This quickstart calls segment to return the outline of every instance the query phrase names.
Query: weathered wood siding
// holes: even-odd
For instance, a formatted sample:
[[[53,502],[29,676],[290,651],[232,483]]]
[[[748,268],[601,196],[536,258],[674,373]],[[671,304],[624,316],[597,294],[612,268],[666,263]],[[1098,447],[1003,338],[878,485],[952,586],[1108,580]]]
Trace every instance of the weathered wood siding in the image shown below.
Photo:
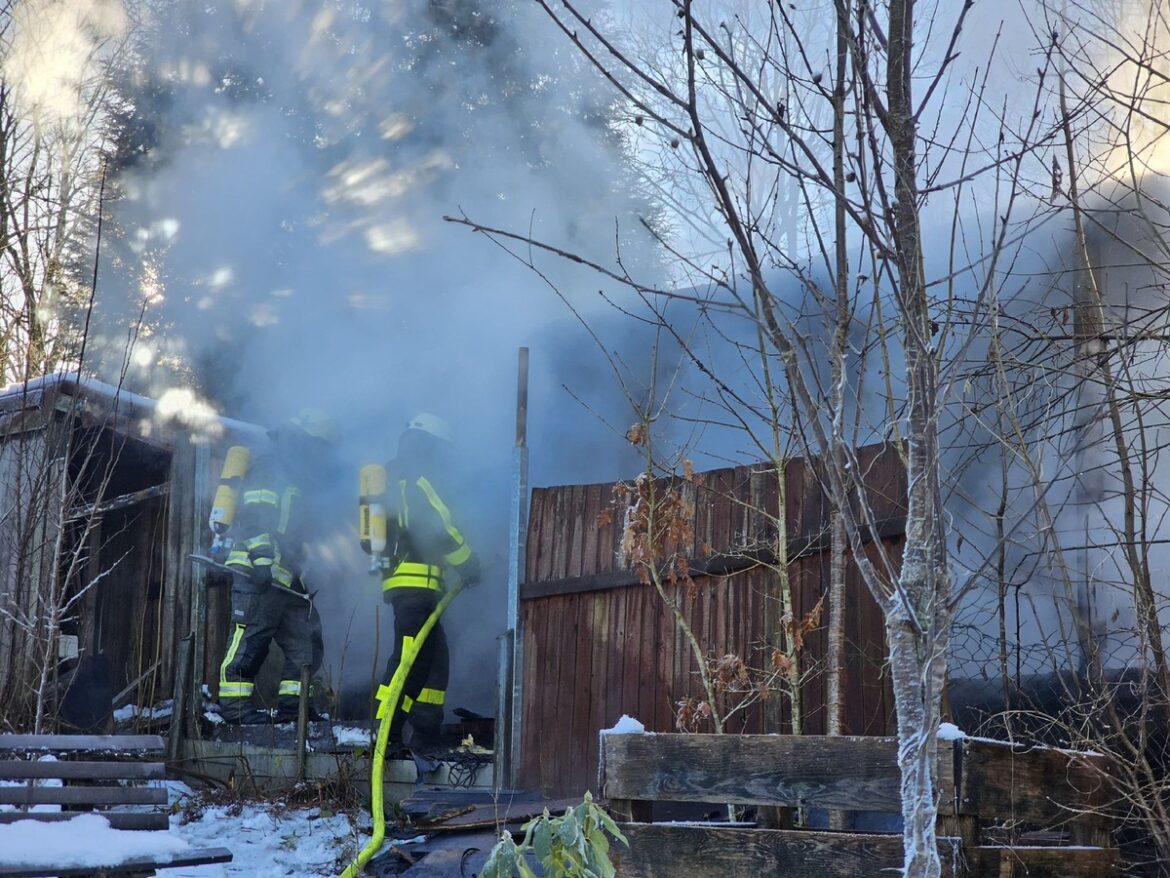
[[[530,512],[525,582],[520,591],[524,644],[521,782],[551,795],[569,795],[595,788],[599,730],[613,725],[624,713],[636,717],[651,731],[674,731],[677,702],[701,694],[697,665],[683,635],[652,586],[642,585],[619,559],[623,508],[615,508],[612,522],[598,522],[598,515],[614,500],[612,483],[534,489]],[[710,657],[737,654],[754,667],[766,667],[782,626],[777,577],[757,560],[775,552],[779,481],[766,467],[737,467],[705,473],[699,486],[686,485],[694,506],[694,543],[680,549],[696,561],[695,592],[678,594],[686,617]],[[884,672],[884,631],[880,612],[851,564],[847,576],[845,722],[849,734],[882,735],[892,732],[892,697]],[[827,534],[828,504],[812,469],[797,459],[787,465],[783,493],[790,576],[799,618],[809,614],[827,592],[829,567]],[[894,449],[877,446],[860,451],[880,538],[896,558],[900,555],[904,518],[905,479]],[[803,688],[805,734],[825,732],[825,619],[806,640],[803,667],[809,677]],[[786,700],[776,696],[733,716],[728,728],[737,732],[791,731],[791,713]]]
[[[19,717],[30,710],[35,691],[29,691],[28,682],[37,678],[42,658],[38,632],[30,628],[28,620],[36,618],[38,602],[47,591],[55,571],[54,563],[58,524],[64,491],[59,453],[61,433],[57,426],[51,424],[6,437],[0,444],[0,731],[9,726],[8,717]]]

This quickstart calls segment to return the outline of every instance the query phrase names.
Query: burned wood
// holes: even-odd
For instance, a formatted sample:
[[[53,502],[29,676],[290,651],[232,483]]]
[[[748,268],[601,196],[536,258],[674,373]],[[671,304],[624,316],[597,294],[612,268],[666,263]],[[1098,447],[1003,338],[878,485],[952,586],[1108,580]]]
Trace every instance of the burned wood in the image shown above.
[[[97,503],[75,508],[69,511],[67,515],[67,521],[82,520],[134,505],[151,499],[169,494],[170,490],[170,483],[164,483]]]

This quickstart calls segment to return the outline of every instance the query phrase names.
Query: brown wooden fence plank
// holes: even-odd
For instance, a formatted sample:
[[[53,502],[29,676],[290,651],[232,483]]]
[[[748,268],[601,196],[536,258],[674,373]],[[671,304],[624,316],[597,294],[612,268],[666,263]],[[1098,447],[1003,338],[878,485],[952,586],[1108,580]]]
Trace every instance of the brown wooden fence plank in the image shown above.
[[[599,600],[587,595],[577,595],[572,598],[575,618],[573,639],[566,643],[567,651],[573,655],[573,672],[564,676],[568,685],[575,693],[571,712],[562,712],[571,722],[571,738],[565,744],[572,748],[573,758],[564,760],[564,789],[571,789],[580,783],[581,766],[575,760],[582,760],[586,766],[590,765],[590,741],[595,735],[592,730],[591,712],[596,688],[602,681],[597,678],[594,664],[596,645],[593,615]]]
[[[596,575],[600,570],[599,547],[599,531],[597,523],[597,519],[602,507],[602,484],[592,484],[585,487],[584,506],[584,529],[582,557],[582,573],[586,575]]]
[[[667,647],[661,636],[661,621],[663,614],[660,598],[652,586],[643,586],[638,590],[642,634],[639,655],[639,712],[637,716],[650,730],[673,730],[672,720],[663,724],[662,715],[670,710],[670,699],[672,692],[667,688],[671,681],[667,677],[670,667],[670,660],[664,653]]]
[[[584,570],[585,529],[587,525],[585,518],[585,486],[575,485],[570,488],[567,507],[564,511],[564,522],[566,527],[567,563],[566,575],[570,577],[581,576]]]
[[[101,811],[101,816],[107,820],[112,828],[119,829],[142,831],[160,830],[165,832],[169,827],[169,816],[164,813]],[[59,822],[76,818],[80,812],[41,812],[5,811],[0,813],[0,824],[9,824],[26,820],[34,820],[38,822]]]
[[[562,675],[564,645],[572,630],[565,628],[565,607],[570,598],[556,598],[543,602],[548,624],[549,650],[538,694],[541,720],[538,727],[539,767],[537,776],[541,791],[546,793],[556,786],[555,778],[562,755],[556,751],[561,738],[571,733],[572,728],[569,717],[559,717],[557,711],[558,694],[566,682]]]
[[[0,734],[0,751],[51,752],[95,752],[118,753],[161,752],[165,746],[164,738],[156,735],[40,735]]]
[[[167,804],[167,790],[162,787],[84,786],[0,786],[0,804],[23,805],[57,804],[68,805],[89,804],[98,805]]]
[[[627,676],[625,664],[627,652],[627,636],[626,621],[627,601],[630,594],[627,590],[610,592],[604,601],[607,608],[607,621],[610,631],[609,638],[610,648],[605,690],[602,697],[597,699],[600,706],[600,728],[609,727],[620,718],[621,713],[629,713],[635,708],[626,706],[624,699],[624,682]]]
[[[85,762],[57,760],[53,761],[0,761],[0,779],[34,779],[47,778],[70,779],[165,779],[165,766],[160,762]]]
[[[987,819],[994,818],[1044,826],[1060,825],[1074,818],[1077,812],[1101,808],[1108,801],[1107,764],[1105,757],[1076,754],[1061,750],[1042,748],[1025,749],[1000,742],[963,739],[958,805],[959,813]]]
[[[547,642],[547,617],[542,604],[530,603],[520,604],[525,636],[525,645],[523,657],[523,690],[520,767],[519,777],[523,786],[539,788],[538,761],[540,725],[539,709],[543,674],[538,676],[537,668],[543,669],[547,661],[545,650]]]
[[[544,499],[548,492],[547,488],[533,488],[530,493],[526,540],[526,551],[524,577],[524,581],[537,581],[539,577],[539,557],[541,545],[541,530],[540,530]]]
[[[883,878],[900,872],[904,859],[901,836],[890,835],[781,830],[738,829],[664,824],[624,824],[620,827],[629,840],[629,849],[617,845],[613,850],[621,878]],[[953,840],[940,838],[940,854],[945,863],[943,875],[951,877]]]
[[[766,804],[900,812],[900,781],[894,740],[886,738],[657,734],[657,735],[607,735],[603,743],[603,795],[607,798],[664,801],[724,802],[742,804]]]
[[[603,597],[588,602],[592,609],[591,622],[592,647],[590,672],[594,680],[594,684],[588,709],[589,724],[585,731],[586,752],[585,757],[587,766],[597,765],[598,751],[598,731],[614,722],[608,718],[611,691],[608,686],[610,670],[610,663],[614,656],[614,645],[611,638],[612,630],[610,616],[612,609],[612,603]],[[589,782],[588,787],[594,791],[594,782]]]
[[[661,664],[658,708],[656,712],[655,729],[675,729],[676,703],[689,695],[689,680],[680,673],[680,665],[685,647],[671,612],[665,608],[659,598],[655,612],[657,628],[655,636],[659,644],[658,660]],[[677,589],[667,588],[667,594],[677,594]]]
[[[1022,878],[1101,878],[1119,873],[1119,852],[1115,849],[1083,847],[973,847],[964,850],[968,867],[964,878],[1003,878],[1007,876]]]

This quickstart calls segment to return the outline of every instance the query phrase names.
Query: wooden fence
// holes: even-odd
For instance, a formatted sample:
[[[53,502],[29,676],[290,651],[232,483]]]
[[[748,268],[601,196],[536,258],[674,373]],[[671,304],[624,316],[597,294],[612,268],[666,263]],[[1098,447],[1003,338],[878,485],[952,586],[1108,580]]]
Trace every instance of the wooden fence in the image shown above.
[[[613,507],[613,483],[534,489],[530,510],[525,582],[520,592],[524,644],[520,782],[550,795],[573,795],[595,786],[599,730],[612,726],[624,713],[638,718],[650,731],[673,731],[678,701],[701,693],[696,662],[673,618],[653,587],[641,584],[620,558],[624,506]],[[755,667],[764,667],[784,625],[778,579],[766,563],[774,559],[778,520],[784,519],[796,618],[808,616],[828,592],[828,503],[812,466],[794,459],[785,468],[783,484],[767,466],[727,468],[703,474],[700,484],[682,485],[694,507],[693,543],[681,550],[691,558],[697,589],[673,591],[710,658],[736,654]],[[845,725],[851,734],[882,735],[892,732],[892,697],[884,671],[884,632],[881,614],[850,564],[846,590]],[[876,535],[897,558],[903,541],[905,477],[895,448],[874,445],[858,451],[876,521]],[[804,654],[803,733],[825,732],[824,620],[807,637]],[[735,715],[729,729],[738,732],[791,731],[792,717],[787,701],[775,695]],[[613,516],[598,518],[609,507]]]
[[[620,820],[630,847],[615,847],[621,878],[788,878],[873,878],[902,872],[903,850],[901,833],[834,832],[810,828],[774,830],[715,823],[649,823],[654,802],[723,803],[754,806],[899,813],[901,805],[896,741],[892,738],[615,734],[603,736],[600,770],[601,793]],[[944,875],[954,878],[1001,878],[1018,874],[1038,878],[1109,878],[1119,873],[1118,851],[1110,842],[1111,820],[1102,813],[1109,801],[1109,764],[1104,756],[979,739],[939,740],[936,769],[939,804],[939,847]]]

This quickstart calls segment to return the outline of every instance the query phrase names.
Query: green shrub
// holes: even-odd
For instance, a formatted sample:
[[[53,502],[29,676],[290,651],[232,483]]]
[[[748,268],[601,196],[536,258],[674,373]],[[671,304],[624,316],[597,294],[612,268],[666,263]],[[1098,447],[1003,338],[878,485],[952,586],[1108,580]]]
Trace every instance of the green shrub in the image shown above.
[[[545,878],[614,878],[616,871],[609,857],[610,836],[625,845],[627,840],[607,813],[593,802],[590,793],[586,792],[582,804],[567,810],[563,816],[551,817],[548,810],[524,825],[524,839],[518,844],[506,830],[491,853],[480,874],[482,878],[536,878],[536,874],[526,859],[531,854],[540,862]]]

